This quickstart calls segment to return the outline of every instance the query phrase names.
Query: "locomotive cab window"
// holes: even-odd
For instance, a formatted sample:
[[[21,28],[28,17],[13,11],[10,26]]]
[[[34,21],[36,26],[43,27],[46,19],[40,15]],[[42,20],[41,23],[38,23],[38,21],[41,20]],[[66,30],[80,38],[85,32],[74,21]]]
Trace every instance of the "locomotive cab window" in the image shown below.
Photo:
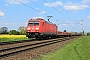
[[[39,25],[39,22],[34,22],[34,25]]]
[[[39,22],[33,21],[35,22],[29,22],[28,24],[29,26],[36,25],[34,26],[39,25]]]

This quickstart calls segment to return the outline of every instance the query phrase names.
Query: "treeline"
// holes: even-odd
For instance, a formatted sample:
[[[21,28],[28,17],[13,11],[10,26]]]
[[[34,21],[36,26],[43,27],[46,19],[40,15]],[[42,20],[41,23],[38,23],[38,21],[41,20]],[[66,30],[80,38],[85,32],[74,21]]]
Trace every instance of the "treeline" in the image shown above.
[[[21,25],[18,29],[18,31],[16,30],[10,30],[9,32],[7,27],[4,27],[0,28],[0,34],[4,34],[13,35],[25,35],[26,33],[26,27],[22,26]]]
[[[89,33],[88,31],[87,36],[90,36],[90,32]]]

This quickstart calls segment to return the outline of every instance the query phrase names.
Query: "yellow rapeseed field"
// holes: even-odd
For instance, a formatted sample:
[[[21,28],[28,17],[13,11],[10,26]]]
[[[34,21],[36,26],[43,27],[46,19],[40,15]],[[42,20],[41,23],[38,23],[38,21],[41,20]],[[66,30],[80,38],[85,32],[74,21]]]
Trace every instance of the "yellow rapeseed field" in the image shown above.
[[[0,35],[0,38],[26,38],[26,35]]]

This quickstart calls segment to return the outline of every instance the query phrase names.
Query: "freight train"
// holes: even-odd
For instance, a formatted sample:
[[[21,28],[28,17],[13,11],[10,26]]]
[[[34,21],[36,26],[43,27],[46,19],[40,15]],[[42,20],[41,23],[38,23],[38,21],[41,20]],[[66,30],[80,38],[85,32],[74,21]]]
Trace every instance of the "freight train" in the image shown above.
[[[58,28],[57,25],[52,23],[48,21],[43,20],[45,19],[39,18],[35,18],[37,19],[29,19],[28,22],[26,29],[26,37],[30,38],[43,39],[54,38],[62,36],[69,36],[78,35],[76,34],[77,33],[73,34],[66,32],[61,32],[56,29]]]

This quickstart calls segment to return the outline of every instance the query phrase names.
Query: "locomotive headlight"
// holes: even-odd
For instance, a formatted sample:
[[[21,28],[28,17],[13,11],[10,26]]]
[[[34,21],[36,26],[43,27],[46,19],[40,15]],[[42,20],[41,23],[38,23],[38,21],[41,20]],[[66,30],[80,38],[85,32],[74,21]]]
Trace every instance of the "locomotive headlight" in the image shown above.
[[[27,28],[27,30],[30,30],[30,28]]]
[[[36,30],[39,30],[39,28],[36,28]]]

